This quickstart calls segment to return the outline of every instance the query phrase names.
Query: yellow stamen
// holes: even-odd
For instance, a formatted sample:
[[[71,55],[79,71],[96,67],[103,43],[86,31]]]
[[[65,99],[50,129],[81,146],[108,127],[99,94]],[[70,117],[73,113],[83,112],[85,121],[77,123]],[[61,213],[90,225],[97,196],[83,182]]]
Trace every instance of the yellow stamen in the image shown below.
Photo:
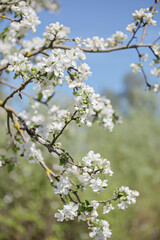
[[[20,125],[17,123],[15,123],[14,126],[21,132],[23,132],[23,130],[22,130]]]
[[[52,172],[49,168],[46,172],[47,175],[51,174]]]
[[[27,51],[26,56],[29,57],[32,53],[32,51],[28,52]]]

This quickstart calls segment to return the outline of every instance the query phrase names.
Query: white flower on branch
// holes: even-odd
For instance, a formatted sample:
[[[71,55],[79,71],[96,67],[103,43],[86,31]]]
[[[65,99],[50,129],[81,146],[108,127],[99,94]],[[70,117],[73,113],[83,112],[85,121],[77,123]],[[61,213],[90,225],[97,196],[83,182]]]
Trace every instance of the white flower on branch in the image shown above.
[[[70,185],[69,179],[66,175],[66,177],[60,176],[60,178],[58,182],[57,180],[54,184],[56,188],[54,188],[54,191],[56,194],[60,194],[65,193],[63,194],[68,195],[68,189],[72,188],[71,187],[71,183]]]
[[[130,65],[131,69],[132,67],[132,72],[136,74],[139,72],[140,72],[140,66],[133,63],[131,64]]]
[[[71,220],[75,220],[73,219],[77,216],[78,212],[77,213],[78,209],[78,204],[76,204],[72,202],[68,203],[70,204],[64,205],[64,206],[62,210],[58,210],[58,213],[55,214],[55,216],[59,222],[60,221],[67,220],[65,221]]]
[[[12,71],[19,72],[24,71],[26,70],[29,62],[27,57],[24,57],[23,55],[19,53],[15,53],[14,55],[10,56],[9,61],[10,66],[9,64],[8,69],[10,71]]]
[[[90,186],[93,190],[93,192],[96,192],[101,194],[107,186],[108,184],[107,185],[108,180],[103,180],[103,181],[98,177],[99,178],[90,180],[90,184],[91,182]]]
[[[103,214],[107,214],[106,213],[108,214],[110,211],[115,209],[111,203],[107,203],[103,208]]]
[[[130,23],[132,24],[129,24],[126,28],[127,31],[131,33],[131,32],[135,32],[133,31],[137,28],[136,27],[134,23]]]

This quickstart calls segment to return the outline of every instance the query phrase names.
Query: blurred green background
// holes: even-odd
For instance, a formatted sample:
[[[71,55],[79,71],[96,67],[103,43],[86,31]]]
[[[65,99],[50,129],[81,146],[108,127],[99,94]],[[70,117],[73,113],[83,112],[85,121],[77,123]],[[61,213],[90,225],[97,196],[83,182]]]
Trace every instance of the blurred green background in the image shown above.
[[[160,234],[160,170],[160,129],[159,118],[160,114],[157,95],[145,91],[141,79],[131,75],[127,75],[124,80],[124,89],[123,93],[117,95],[106,90],[102,93],[112,100],[113,105],[123,118],[123,124],[115,127],[112,134],[95,125],[91,128],[74,128],[71,135],[66,131],[65,136],[60,139],[67,151],[71,153],[76,160],[80,160],[89,150],[94,150],[95,153],[99,153],[110,161],[114,174],[109,182],[110,186],[106,195],[102,194],[103,199],[112,197],[112,189],[122,185],[126,185],[140,192],[140,196],[137,200],[136,205],[129,206],[128,211],[116,210],[104,216],[111,225],[113,240],[160,240]],[[54,214],[61,205],[59,198],[56,197],[41,167],[35,164],[30,164],[21,157],[20,162],[14,170],[9,172],[7,166],[0,168],[0,240],[85,240],[89,239],[88,234],[87,226],[81,222],[69,222],[57,223]],[[4,111],[0,109],[0,154],[6,154],[3,149],[6,147],[9,137],[6,135],[7,131],[4,127],[5,115]],[[45,152],[46,156],[46,162],[52,166],[57,160],[48,156]],[[94,194],[88,193],[88,199],[95,199]],[[82,195],[86,194],[83,191]]]

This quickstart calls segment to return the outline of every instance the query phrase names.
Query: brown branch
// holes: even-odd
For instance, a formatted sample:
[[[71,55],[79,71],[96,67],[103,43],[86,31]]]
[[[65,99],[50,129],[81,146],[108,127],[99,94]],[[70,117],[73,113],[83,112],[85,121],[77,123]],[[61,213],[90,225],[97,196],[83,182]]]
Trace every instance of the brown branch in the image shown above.
[[[63,152],[70,158],[72,162],[74,162],[73,158],[71,156],[68,152],[63,149],[59,147],[57,148],[59,149]]]
[[[143,33],[141,39],[140,44],[143,44],[146,33],[147,28],[149,24],[150,23],[146,23],[144,27]],[[160,0],[155,0],[155,2],[152,8],[151,13],[153,14],[157,5],[159,1]]]
[[[9,65],[9,63],[1,65],[0,66],[0,71],[5,70]]]
[[[31,77],[31,78],[26,81],[26,82],[21,85],[22,86],[18,88],[14,91],[3,101],[2,106],[6,106],[5,105],[9,99],[13,97],[16,93],[21,92],[25,87],[25,86],[31,82],[32,82],[33,77]]]
[[[117,196],[108,200],[106,200],[96,201],[99,203],[105,203],[113,201],[115,201],[120,198],[120,195]]]
[[[61,44],[54,44],[51,46],[44,46],[39,49],[33,51],[25,54],[25,56],[30,57],[31,57],[43,52],[44,50],[53,49],[59,49],[68,50],[78,48],[84,52],[91,53],[106,53],[116,51],[129,49],[133,49],[141,47],[152,47],[153,44],[143,44],[139,43],[141,44],[129,45],[128,47],[128,45],[112,47],[106,49],[100,50],[93,50],[89,48],[80,47],[74,46],[69,46]],[[0,71],[5,70],[9,65],[9,63],[5,64],[0,66]]]
[[[143,68],[142,63],[140,67],[144,77],[145,81],[145,82],[148,88],[149,87],[150,89],[151,86],[148,81],[147,78],[147,77]],[[137,54],[138,53],[139,61],[141,64],[141,57],[142,57],[138,49],[136,47]]]
[[[48,104],[48,101],[41,101],[36,98],[32,96],[26,92],[22,90],[21,89],[21,93],[22,93],[28,97],[32,100],[36,101],[48,106],[47,102]],[[18,90],[18,87],[15,86],[11,84],[4,80],[0,80],[0,84],[3,84],[11,88],[11,89],[15,89]]]
[[[140,22],[137,28],[133,33],[133,35],[129,41],[127,45],[128,47],[129,45],[132,41],[134,38],[137,38],[135,37],[137,32],[141,27],[141,22]]]
[[[130,46],[126,45],[122,46],[110,47],[106,49],[98,50],[100,49],[96,50],[93,50],[89,48],[80,47],[74,46],[70,46],[59,44],[53,44],[52,48],[54,49],[55,48],[64,49],[69,50],[75,48],[73,49],[78,48],[81,50],[85,52],[92,53],[104,53],[116,51],[122,50],[135,48],[140,47],[149,47],[153,45],[151,44],[143,44],[139,43],[141,44],[128,45]]]
[[[61,136],[63,132],[68,125],[74,118],[77,112],[77,109],[73,114],[70,120],[68,121],[67,122],[62,129],[58,135],[53,139],[52,144],[55,144],[56,140],[60,137],[60,134]]]
[[[149,48],[157,59],[158,61],[160,59],[159,55],[156,55],[153,49],[151,48],[153,47],[149,47]]]
[[[12,22],[16,21],[15,20],[8,17],[4,15],[0,15],[0,18],[6,19],[11,21]]]
[[[158,37],[153,43],[153,46],[159,39],[160,41],[160,37]]]
[[[3,3],[1,0],[0,5],[7,5],[16,4],[20,2],[21,1],[23,0],[18,0],[14,2],[7,2]]]

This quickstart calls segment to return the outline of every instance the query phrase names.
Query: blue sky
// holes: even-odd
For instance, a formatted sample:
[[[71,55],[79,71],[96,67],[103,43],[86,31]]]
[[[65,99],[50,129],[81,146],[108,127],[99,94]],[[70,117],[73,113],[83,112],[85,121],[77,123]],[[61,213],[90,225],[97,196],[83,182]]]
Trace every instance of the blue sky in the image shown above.
[[[118,30],[128,34],[125,29],[128,24],[132,22],[132,13],[136,10],[143,8],[149,7],[153,4],[154,0],[136,0],[132,1],[124,0],[119,1],[119,0],[114,1],[102,0],[83,0],[79,1],[71,0],[60,0],[61,7],[57,14],[44,11],[39,14],[39,17],[42,23],[38,28],[37,31],[38,36],[42,36],[42,34],[45,30],[45,26],[58,21],[71,29],[70,37],[75,37],[79,36],[85,38],[94,36],[98,36],[106,38],[109,37]],[[93,73],[88,82],[91,85],[95,88],[96,92],[100,92],[102,89],[107,88],[116,92],[119,92],[123,90],[123,86],[122,81],[125,74],[131,72],[130,67],[130,63],[134,62],[135,64],[138,60],[138,58],[135,50],[126,50],[117,52],[109,53],[97,53],[95,54],[91,53],[87,54],[86,62],[90,65],[92,73]],[[147,31],[151,33],[146,35],[146,42],[156,39],[160,30],[159,27],[149,27]],[[147,62],[145,69],[147,74],[149,74],[149,67]]]

